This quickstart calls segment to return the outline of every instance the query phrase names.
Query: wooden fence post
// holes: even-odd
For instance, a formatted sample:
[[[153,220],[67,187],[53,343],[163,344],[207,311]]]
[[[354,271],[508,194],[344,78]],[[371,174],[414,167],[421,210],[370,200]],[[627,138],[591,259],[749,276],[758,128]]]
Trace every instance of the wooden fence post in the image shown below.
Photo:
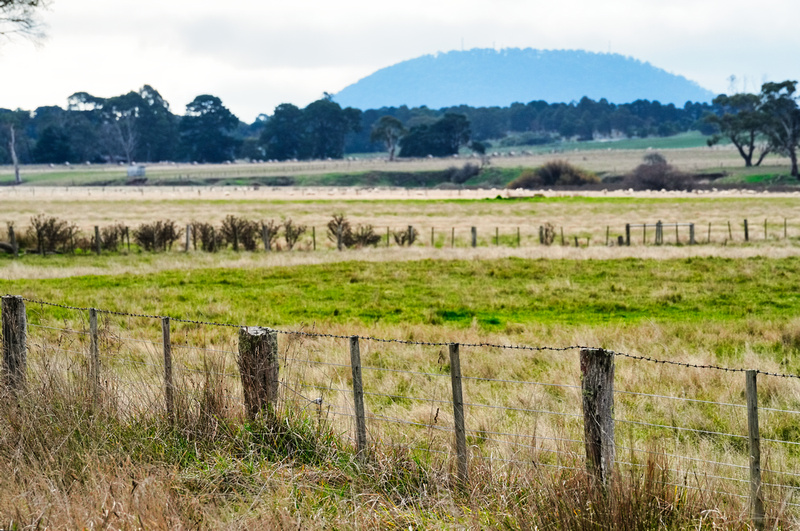
[[[499,227],[496,227],[495,241],[495,245],[498,246],[499,246]]]
[[[539,226],[539,243],[540,245],[544,244],[544,228],[543,226]]]
[[[756,529],[763,530],[764,526],[765,511],[761,486],[761,474],[760,443],[758,417],[757,388],[757,371],[749,369],[746,373],[746,391],[749,438],[750,468],[750,488],[751,516]]]
[[[343,246],[342,237],[342,226],[338,224],[337,229],[337,250],[342,251]],[[387,242],[388,240],[388,228],[387,230]]]
[[[560,234],[561,246],[563,246],[565,245],[564,232],[563,227],[560,227]]]
[[[189,252],[190,248],[191,238],[191,224],[187,224],[186,226],[185,243],[185,252]]]
[[[246,413],[250,420],[254,420],[262,409],[269,407],[268,414],[272,415],[277,402],[278,392],[279,357],[276,331],[259,327],[242,327],[239,332],[239,341],[237,362],[241,376]]]
[[[8,230],[10,242],[12,249],[12,255],[14,258],[18,258],[19,254],[16,238],[13,226],[9,224]]]
[[[387,249],[390,245],[390,229],[391,228],[387,227],[386,236],[386,243]]]
[[[788,237],[788,225],[787,220],[788,219],[784,218],[784,239],[787,239]]]
[[[451,227],[451,248],[454,248],[454,244],[455,228],[453,227]]]
[[[521,246],[520,227],[517,227],[517,248],[520,248]]]
[[[449,345],[451,379],[453,398],[455,441],[457,460],[457,474],[458,480],[462,486],[468,485],[468,455],[467,451],[462,386],[462,381],[460,363],[459,346],[456,342]]]
[[[588,470],[602,485],[607,485],[612,477],[615,457],[613,406],[614,378],[614,355],[599,349],[582,349],[580,355],[580,366],[581,370],[585,442]]]
[[[476,248],[477,244],[477,228],[473,226],[472,228],[471,226],[471,246]]]
[[[162,324],[163,347],[164,365],[165,402],[167,413],[170,423],[174,423],[174,386],[172,372],[171,340],[170,335],[170,317],[162,317]]]
[[[764,239],[767,240],[768,238],[768,232],[767,219],[765,219],[764,222]]]
[[[434,235],[434,227],[431,227],[431,246],[432,248],[435,246]]]
[[[694,223],[690,223],[689,230],[689,245],[694,245],[696,244],[695,237],[695,227]]]
[[[2,296],[2,308],[3,358],[4,384],[7,389],[13,392],[23,391],[26,385],[27,351],[27,325],[25,305],[21,296]]]
[[[625,231],[625,244],[626,246],[630,246],[631,242],[631,237],[630,224],[626,224]]]
[[[93,396],[96,403],[100,399],[100,369],[99,346],[98,317],[98,311],[94,308],[89,308],[90,324],[90,357],[89,361],[90,377],[92,382]]]
[[[610,227],[608,225],[606,228],[606,233],[605,246],[607,247],[609,244],[610,231]]]
[[[409,225],[407,229],[408,239],[409,244],[408,242],[409,248],[413,243],[415,239],[415,231],[413,226]]]
[[[749,241],[749,237],[748,220],[746,219],[744,219],[744,237],[746,242]]]
[[[367,455],[367,445],[366,424],[364,402],[363,384],[361,368],[359,341],[358,336],[351,336],[350,341],[351,371],[352,370],[354,398],[355,417],[356,423],[356,439],[357,455],[362,461],[366,459]]]
[[[316,234],[315,227],[312,226],[312,248],[315,252],[316,250]]]
[[[728,222],[729,240],[731,241],[733,240],[732,233],[732,229],[730,220],[728,220]]]
[[[95,237],[95,242],[96,254],[99,255],[101,254],[101,244],[99,227],[95,225],[94,229]]]
[[[658,245],[662,245],[663,243],[663,225],[660,219],[656,224],[656,229],[655,244]]]
[[[238,226],[236,222],[235,221],[232,225],[233,244],[233,248],[234,252],[238,252],[239,250],[238,237]]]

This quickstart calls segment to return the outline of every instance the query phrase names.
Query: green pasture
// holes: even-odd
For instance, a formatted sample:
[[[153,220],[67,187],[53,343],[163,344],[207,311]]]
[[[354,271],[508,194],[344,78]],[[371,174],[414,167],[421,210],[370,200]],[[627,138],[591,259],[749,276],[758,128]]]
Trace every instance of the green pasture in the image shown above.
[[[378,324],[432,324],[456,329],[477,326],[490,332],[534,325],[561,325],[638,324],[646,321],[702,324],[706,322],[740,322],[747,319],[788,320],[800,315],[800,258],[758,259],[691,258],[676,260],[535,260],[510,258],[480,261],[349,262],[263,269],[209,269],[165,271],[143,275],[104,275],[42,280],[0,281],[0,291],[65,304],[122,311],[150,313],[236,324],[290,327],[313,324],[353,323],[363,327]],[[65,257],[49,257],[41,260],[70,259]],[[57,312],[45,306],[44,313]]]

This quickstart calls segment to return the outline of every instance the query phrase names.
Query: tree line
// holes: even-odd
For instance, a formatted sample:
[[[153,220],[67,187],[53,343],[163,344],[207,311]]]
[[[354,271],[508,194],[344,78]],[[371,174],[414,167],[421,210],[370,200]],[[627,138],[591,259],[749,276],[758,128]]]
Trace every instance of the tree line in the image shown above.
[[[799,134],[791,135],[793,116],[798,112],[795,82],[766,83],[760,94],[719,95],[711,104],[687,102],[683,107],[642,100],[620,105],[586,98],[570,103],[528,102],[502,107],[455,106],[436,110],[423,107],[410,108],[405,106],[365,110],[341,107],[330,94],[302,108],[286,103],[277,106],[271,115],[261,114],[251,125],[241,121],[214,95],[200,95],[187,105],[183,115],[174,114],[166,100],[152,86],[105,99],[81,91],[68,97],[66,108],[55,106],[39,107],[33,111],[0,109],[0,164],[19,163],[149,162],[160,161],[219,162],[237,159],[276,160],[342,158],[346,153],[387,152],[390,157],[448,156],[467,146],[480,153],[492,145],[544,145],[568,139],[582,141],[600,138],[667,136],[695,129],[712,136],[711,143],[727,138],[738,147],[748,165],[761,160],[766,152],[780,152],[792,158]]]

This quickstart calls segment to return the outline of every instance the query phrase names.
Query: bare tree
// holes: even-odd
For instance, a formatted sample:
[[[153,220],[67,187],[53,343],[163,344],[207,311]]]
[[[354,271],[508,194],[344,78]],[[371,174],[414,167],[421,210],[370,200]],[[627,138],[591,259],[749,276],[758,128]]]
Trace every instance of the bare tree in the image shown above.
[[[38,15],[39,11],[49,5],[50,0],[0,0],[0,36],[10,37],[13,35],[21,35],[35,40],[44,37],[43,26]]]

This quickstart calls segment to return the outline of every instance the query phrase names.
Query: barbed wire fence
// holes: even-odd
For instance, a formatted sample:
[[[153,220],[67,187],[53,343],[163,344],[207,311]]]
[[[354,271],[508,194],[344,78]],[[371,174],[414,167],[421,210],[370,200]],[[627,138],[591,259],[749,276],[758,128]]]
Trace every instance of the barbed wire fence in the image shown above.
[[[121,411],[132,416],[158,411],[170,416],[204,411],[242,416],[254,406],[241,369],[243,356],[274,359],[275,378],[261,378],[263,386],[274,386],[256,408],[297,408],[327,423],[365,459],[379,449],[401,453],[454,469],[458,480],[466,483],[477,463],[490,465],[494,474],[540,471],[588,470],[602,482],[611,481],[614,472],[642,472],[656,456],[666,472],[664,483],[678,490],[696,490],[749,503],[754,523],[759,526],[769,514],[800,518],[800,428],[800,375],[668,360],[578,345],[561,347],[447,342],[324,333],[315,329],[285,330],[71,306],[9,295],[2,298],[4,385],[13,391],[24,388],[26,379],[41,373],[82,374],[106,400],[113,400]],[[480,363],[481,355],[498,359],[509,350],[517,356],[502,358],[514,373],[538,374],[533,381],[505,376],[497,363]],[[712,381],[712,388],[741,389],[741,401],[720,402],[703,390]],[[625,370],[625,378],[615,378],[615,369]],[[538,369],[522,373],[527,363]]]

